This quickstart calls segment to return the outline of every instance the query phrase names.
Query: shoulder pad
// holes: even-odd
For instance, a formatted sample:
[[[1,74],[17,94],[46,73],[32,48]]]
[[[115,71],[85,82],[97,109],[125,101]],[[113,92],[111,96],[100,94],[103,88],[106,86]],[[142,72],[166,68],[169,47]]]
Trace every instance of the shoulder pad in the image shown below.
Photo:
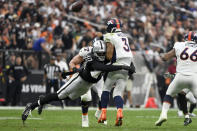
[[[84,58],[87,54],[91,53],[92,47],[84,47],[79,51],[79,55],[83,57]]]
[[[112,33],[108,33],[104,35],[104,41],[107,42],[111,42],[111,40],[114,34]]]

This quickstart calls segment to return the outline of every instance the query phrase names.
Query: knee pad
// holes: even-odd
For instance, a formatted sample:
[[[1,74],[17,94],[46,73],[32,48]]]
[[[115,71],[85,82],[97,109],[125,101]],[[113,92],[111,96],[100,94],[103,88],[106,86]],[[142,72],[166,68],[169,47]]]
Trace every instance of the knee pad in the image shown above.
[[[113,93],[113,97],[118,96],[124,97],[123,96],[123,95],[125,88],[127,80],[128,79],[118,79],[116,82],[116,83]]]
[[[91,91],[90,89],[87,93],[81,96],[81,101],[86,101],[84,102],[92,101],[92,98]]]
[[[119,88],[115,87],[113,91],[113,98],[117,96],[119,96],[123,97],[124,89],[126,88],[122,87],[124,88]]]

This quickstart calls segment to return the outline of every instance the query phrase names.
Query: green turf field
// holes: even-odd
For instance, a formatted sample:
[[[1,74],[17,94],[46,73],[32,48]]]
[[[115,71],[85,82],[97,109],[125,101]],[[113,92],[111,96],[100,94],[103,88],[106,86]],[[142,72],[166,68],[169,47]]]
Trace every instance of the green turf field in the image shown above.
[[[111,110],[107,112],[108,118],[108,125],[98,124],[94,116],[94,109],[89,112],[90,128],[81,128],[81,110],[44,110],[43,114],[40,117],[37,113],[37,110],[35,110],[26,122],[24,127],[20,119],[22,110],[10,110],[0,109],[0,131],[84,131],[113,131],[111,130],[120,131],[197,131],[197,119],[195,118],[191,119],[193,120],[192,124],[186,127],[183,126],[183,118],[177,118],[177,112],[173,110],[170,111],[168,115],[168,121],[163,124],[163,126],[159,127],[154,126],[154,123],[157,119],[160,113],[160,110],[124,110],[124,119],[122,127],[114,127],[116,112],[115,110]]]

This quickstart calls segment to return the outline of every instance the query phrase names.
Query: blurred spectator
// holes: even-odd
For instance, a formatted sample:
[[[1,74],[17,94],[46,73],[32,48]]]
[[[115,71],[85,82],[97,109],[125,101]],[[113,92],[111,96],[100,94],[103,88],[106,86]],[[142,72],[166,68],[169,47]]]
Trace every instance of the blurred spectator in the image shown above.
[[[75,42],[72,34],[69,30],[69,27],[67,26],[65,27],[64,28],[62,38],[61,38],[64,45],[64,49],[67,50],[73,50],[74,44]]]
[[[11,91],[13,82],[10,78],[9,80],[8,74],[9,76],[8,72],[10,68],[11,67],[15,65],[16,58],[15,54],[10,54],[10,56],[6,63],[6,77],[7,75],[6,80],[6,87],[5,100],[6,100],[4,104],[6,105],[10,104],[10,100],[12,97],[12,89]]]
[[[26,45],[27,32],[26,31],[25,24],[22,20],[20,23],[17,23],[15,29],[14,27],[12,31],[13,35],[13,47],[14,45],[16,49],[17,48],[22,49],[20,48],[24,49]]]
[[[63,72],[68,72],[69,70],[69,68],[67,62],[63,61],[62,58],[62,54],[60,53],[58,53],[56,57],[55,64],[60,67],[60,71]]]
[[[51,50],[54,55],[58,54],[62,54],[64,51],[63,44],[61,39],[58,39],[58,41],[57,39],[55,44],[51,49]]]
[[[33,27],[31,28],[33,28],[32,31],[32,35],[33,39],[32,37],[33,41],[37,39],[37,37],[38,39],[41,33],[40,24],[39,23],[35,23]]]
[[[55,66],[56,65],[60,67],[60,71],[63,72],[68,72],[69,70],[69,69],[68,65],[66,61],[62,60],[62,54],[60,53],[59,52],[56,56]],[[60,80],[60,86],[62,86],[66,81],[67,80],[62,80],[62,77]]]
[[[27,79],[28,71],[24,65],[22,63],[22,58],[19,56],[16,57],[16,61],[15,65],[11,66],[8,70],[8,72],[9,80],[13,82],[11,89],[12,87],[11,93],[12,91],[11,100],[12,98],[11,102],[11,105],[14,106],[19,105],[21,92],[22,88],[22,83]]]
[[[171,44],[181,39],[183,35],[186,31],[196,29],[196,25],[192,25],[197,18],[197,2],[193,0],[188,2],[174,1],[162,1],[164,0],[154,1],[150,0],[146,1],[110,0],[84,1],[84,8],[79,13],[75,13],[68,10],[70,4],[74,2],[73,0],[68,1],[64,0],[59,1],[53,0],[38,1],[32,0],[34,1],[7,1],[1,2],[0,11],[0,20],[2,24],[0,26],[1,38],[0,47],[8,49],[13,48],[24,49],[26,46],[27,38],[29,38],[29,32],[31,32],[32,39],[35,41],[39,39],[41,33],[48,29],[50,29],[48,38],[46,38],[47,43],[51,44],[51,38],[55,41],[61,37],[64,44],[65,50],[75,50],[75,40],[82,38],[81,42],[77,46],[78,49],[88,44],[90,38],[94,37],[93,32],[103,30],[95,24],[104,24],[111,17],[118,17],[124,22],[124,28],[133,39],[134,45],[138,45],[140,42],[139,37],[145,37],[143,42],[145,47],[149,46],[150,42],[160,43],[169,50],[173,45]],[[72,16],[85,19],[85,21],[69,18]],[[93,22],[93,25],[88,23],[87,21]]]
[[[93,40],[93,36],[94,37],[92,32],[89,30],[86,32],[86,34],[82,39],[78,46],[78,48],[82,48],[86,46],[88,46],[89,42]]]
[[[48,35],[41,37],[36,40],[35,41],[33,45],[33,50],[36,51],[41,51],[43,50],[46,51],[50,56],[51,52],[47,47],[47,44],[46,39]]]

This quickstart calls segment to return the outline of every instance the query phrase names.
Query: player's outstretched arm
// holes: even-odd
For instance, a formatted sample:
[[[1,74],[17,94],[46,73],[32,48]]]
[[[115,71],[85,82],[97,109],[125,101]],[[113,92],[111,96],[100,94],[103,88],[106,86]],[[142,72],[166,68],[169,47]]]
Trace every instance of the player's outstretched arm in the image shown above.
[[[101,71],[108,72],[116,71],[124,69],[125,70],[127,70],[131,72],[135,72],[135,68],[131,66],[116,65],[106,65],[102,63],[98,62],[94,62],[92,65],[92,68],[95,70]]]
[[[79,54],[74,57],[73,58],[70,62],[69,65],[70,69],[72,69],[78,65],[79,64],[83,62],[84,61],[82,56],[80,56]]]
[[[166,53],[161,53],[160,56],[163,61],[167,61],[176,56],[175,51],[175,49],[172,49],[172,50]]]

